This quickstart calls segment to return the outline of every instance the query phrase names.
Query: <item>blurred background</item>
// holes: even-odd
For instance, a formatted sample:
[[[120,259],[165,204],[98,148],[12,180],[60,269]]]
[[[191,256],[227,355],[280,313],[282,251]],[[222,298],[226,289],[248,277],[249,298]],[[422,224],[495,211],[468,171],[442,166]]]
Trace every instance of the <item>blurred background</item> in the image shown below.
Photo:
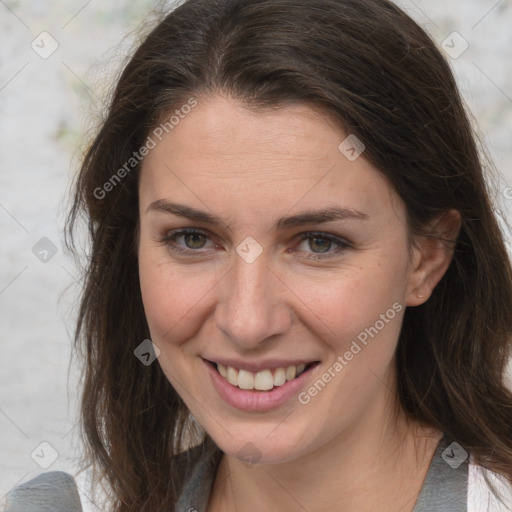
[[[81,152],[98,120],[105,96],[143,27],[152,22],[151,14],[157,3],[149,1],[79,0],[0,0],[0,327],[1,331],[0,372],[0,508],[7,492],[14,486],[46,470],[63,470],[75,474],[80,460],[80,445],[77,426],[77,384],[79,373],[75,360],[71,360],[78,273],[73,261],[64,251],[62,230],[68,203],[68,191],[79,164]],[[496,172],[489,180],[497,211],[510,223],[512,212],[512,0],[398,0],[398,4],[426,28],[450,60],[464,98],[473,115],[478,130],[495,164]],[[512,234],[504,222],[508,245],[512,248]],[[87,485],[79,479],[82,493],[87,496]],[[86,510],[95,508],[86,502]]]

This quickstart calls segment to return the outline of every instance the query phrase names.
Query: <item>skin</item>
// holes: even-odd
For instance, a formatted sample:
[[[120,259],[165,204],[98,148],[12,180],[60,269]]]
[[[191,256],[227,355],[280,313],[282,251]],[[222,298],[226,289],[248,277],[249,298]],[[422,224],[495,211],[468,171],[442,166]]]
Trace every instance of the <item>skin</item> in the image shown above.
[[[328,115],[307,105],[286,106],[277,110],[254,113],[224,95],[201,98],[197,107],[158,143],[143,162],[139,188],[140,206],[139,264],[142,297],[152,339],[160,350],[159,364],[192,413],[225,454],[220,465],[209,504],[208,511],[329,511],[412,510],[441,433],[407,420],[396,405],[394,354],[405,309],[425,302],[448,268],[452,254],[438,239],[417,238],[410,253],[404,205],[382,174],[363,157],[350,162],[337,148],[347,135]],[[303,388],[307,390],[347,350],[358,334],[374,324],[396,302],[404,307],[306,406],[293,399],[276,409],[257,413],[238,410],[224,402],[213,387],[202,358],[231,357],[250,361],[292,358],[321,361]],[[330,206],[353,208],[367,214],[368,219],[348,219],[275,231],[272,226],[279,217]],[[219,216],[224,223],[214,226],[147,208],[156,200],[177,202]],[[175,239],[174,244],[190,252],[178,255],[161,241],[173,230],[195,227],[207,237]],[[455,240],[461,222],[457,211],[450,211],[436,223],[437,233]],[[250,235],[264,250],[251,264],[239,256],[235,249]],[[325,240],[300,239],[301,234],[315,231],[333,235],[350,244],[343,250]],[[239,461],[238,452],[249,442],[258,449],[257,465]],[[317,261],[310,259],[326,250],[332,257]]]

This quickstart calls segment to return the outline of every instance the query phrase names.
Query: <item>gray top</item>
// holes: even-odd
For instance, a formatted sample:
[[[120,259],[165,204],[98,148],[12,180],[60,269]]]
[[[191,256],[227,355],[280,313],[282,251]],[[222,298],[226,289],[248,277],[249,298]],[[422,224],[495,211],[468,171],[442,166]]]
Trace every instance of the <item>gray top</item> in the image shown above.
[[[453,443],[445,436],[440,441],[433,456],[424,482],[416,503],[413,512],[467,512],[467,506],[468,466],[469,460],[466,453],[457,443]],[[174,512],[205,512],[207,507],[217,468],[223,453],[206,443],[187,452],[189,465],[182,492]]]
[[[467,512],[468,462],[467,453],[456,443],[451,443],[446,436],[439,443],[431,462],[413,512]],[[6,512],[81,512],[82,508],[74,479],[68,474],[61,472],[45,473],[26,483],[16,487],[8,494]],[[174,462],[182,477],[180,497],[173,512],[206,512],[217,469],[223,454],[209,437],[205,442],[179,455]]]
[[[7,500],[6,507],[4,512],[82,512],[82,508],[78,491],[74,480],[72,476],[66,473],[58,471],[52,471],[40,475],[29,481],[14,488],[7,496]]]
[[[452,443],[445,435],[439,443],[433,457],[413,512],[467,512],[468,480],[469,455],[456,443]]]

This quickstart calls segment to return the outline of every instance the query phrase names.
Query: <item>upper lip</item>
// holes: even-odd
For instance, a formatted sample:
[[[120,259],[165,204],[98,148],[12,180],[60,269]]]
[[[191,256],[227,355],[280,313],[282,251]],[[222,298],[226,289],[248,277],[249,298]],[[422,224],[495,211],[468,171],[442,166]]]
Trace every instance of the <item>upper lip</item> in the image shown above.
[[[311,359],[271,359],[249,362],[243,360],[231,358],[214,358],[216,359],[203,358],[208,362],[216,364],[220,364],[226,367],[230,366],[237,369],[241,369],[253,372],[254,373],[267,369],[271,370],[282,367],[285,368],[292,366],[298,366],[302,364],[307,365],[318,361],[317,360]]]

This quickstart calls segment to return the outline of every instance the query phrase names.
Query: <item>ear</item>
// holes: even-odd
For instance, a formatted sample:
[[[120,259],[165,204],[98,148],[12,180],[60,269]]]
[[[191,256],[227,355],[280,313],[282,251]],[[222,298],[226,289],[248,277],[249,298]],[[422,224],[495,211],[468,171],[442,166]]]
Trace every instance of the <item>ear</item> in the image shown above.
[[[461,225],[461,216],[459,211],[453,209],[445,212],[428,224],[427,228],[430,235],[416,235],[413,240],[412,255],[406,292],[406,306],[417,306],[427,301],[435,287],[445,274],[452,260],[455,244]]]

